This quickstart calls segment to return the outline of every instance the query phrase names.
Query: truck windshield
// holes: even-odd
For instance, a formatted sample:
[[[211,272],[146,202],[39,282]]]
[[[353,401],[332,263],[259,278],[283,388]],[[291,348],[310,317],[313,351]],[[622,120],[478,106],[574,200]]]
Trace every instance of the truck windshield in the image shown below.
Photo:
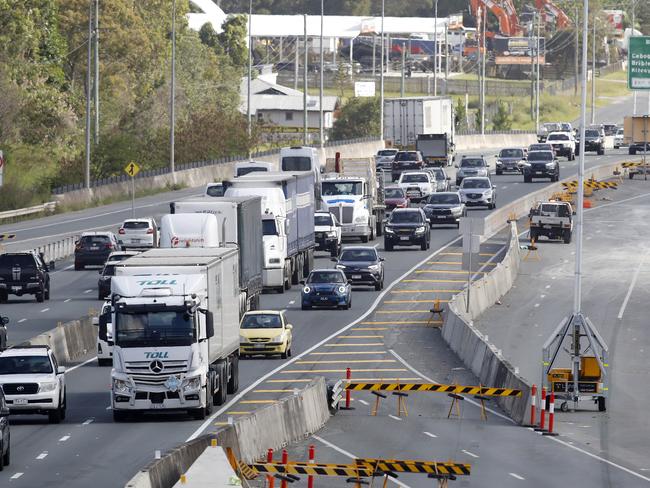
[[[172,346],[189,345],[195,342],[195,329],[191,314],[184,311],[164,311],[131,313],[127,311],[121,311],[116,314],[115,335],[116,344],[123,347],[164,346]]]
[[[282,158],[282,170],[291,172],[292,171],[312,171],[312,161],[310,157],[304,156],[287,156]]]
[[[348,195],[362,195],[362,182],[336,181],[327,181],[322,183],[322,195],[325,196]]]
[[[267,219],[263,220],[262,221],[262,227],[263,235],[266,236],[275,236],[279,235],[277,229],[275,220]]]
[[[207,196],[214,197],[223,197],[225,192],[225,187],[222,185],[211,185],[213,186],[208,186],[206,192]]]

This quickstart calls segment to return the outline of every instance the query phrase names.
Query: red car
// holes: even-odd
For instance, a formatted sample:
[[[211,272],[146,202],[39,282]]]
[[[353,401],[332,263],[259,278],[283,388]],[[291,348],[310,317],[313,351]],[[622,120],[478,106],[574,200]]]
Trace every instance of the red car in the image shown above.
[[[392,210],[395,208],[405,208],[409,207],[410,203],[410,199],[406,195],[404,189],[399,187],[386,187],[384,191],[385,195],[385,204],[387,210]]]

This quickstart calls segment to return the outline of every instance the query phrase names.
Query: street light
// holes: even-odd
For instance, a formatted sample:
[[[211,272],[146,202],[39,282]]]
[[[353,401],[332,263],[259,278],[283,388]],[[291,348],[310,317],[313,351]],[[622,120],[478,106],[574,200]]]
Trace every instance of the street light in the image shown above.
[[[383,141],[384,135],[384,62],[385,64],[384,57],[385,53],[384,52],[385,48],[384,31],[385,5],[385,0],[382,0],[381,11],[381,53],[380,76],[380,137]]]
[[[323,147],[324,143],[324,123],[323,118],[324,114],[323,107],[323,90],[324,86],[323,69],[323,35],[324,13],[324,0],[321,0],[320,25],[319,57],[320,67],[319,71],[320,75],[319,84],[319,128],[320,146]]]
[[[438,31],[437,27],[438,23],[438,0],[435,0],[434,9],[434,42],[433,46],[434,54],[434,96],[437,96],[437,89],[438,67]]]
[[[172,48],[171,65],[170,110],[170,172],[175,173],[175,143],[174,139],[175,125],[175,74],[176,76],[175,63],[176,37],[176,0],[172,0]]]

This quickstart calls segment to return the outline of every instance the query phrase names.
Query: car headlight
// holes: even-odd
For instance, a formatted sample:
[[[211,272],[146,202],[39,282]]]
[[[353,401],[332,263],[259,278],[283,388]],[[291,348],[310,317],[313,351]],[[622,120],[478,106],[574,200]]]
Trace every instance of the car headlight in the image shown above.
[[[332,237],[336,237],[336,232],[332,231],[330,231],[326,233],[327,237],[334,238]]]
[[[39,386],[39,393],[42,392],[50,392],[55,390],[57,386],[58,382],[46,382],[44,383],[40,383]]]
[[[276,336],[271,338],[270,341],[271,342],[276,342],[280,343],[283,342],[283,334],[280,334]]]
[[[113,390],[120,393],[128,393],[130,390],[129,384],[126,381],[118,379],[114,379],[113,382]]]
[[[502,161],[498,160],[497,159],[496,164],[497,166],[501,166],[503,163]]]
[[[312,291],[311,290],[310,287],[306,286],[303,289],[303,293],[308,294]]]
[[[384,231],[389,234],[393,234],[394,232],[394,230],[393,229],[389,227],[385,227]]]
[[[380,266],[377,264],[372,264],[374,265],[369,265],[368,268],[369,270],[376,271],[380,269]]]
[[[338,264],[334,267],[336,267],[336,269],[346,269],[346,266],[344,265]]]
[[[199,390],[201,387],[201,381],[200,377],[196,376],[198,377],[194,377],[187,379],[184,380],[183,389],[184,392],[193,391]]]
[[[242,335],[238,336],[240,337],[240,343],[247,343],[249,342],[248,338]]]
[[[346,293],[346,287],[344,286],[339,286],[338,291],[341,295],[342,294]]]
[[[422,227],[418,227],[415,232],[418,233],[424,233],[426,231],[426,227],[424,226],[420,226]]]
[[[555,167],[555,163],[546,163],[546,168],[549,169],[553,169]]]

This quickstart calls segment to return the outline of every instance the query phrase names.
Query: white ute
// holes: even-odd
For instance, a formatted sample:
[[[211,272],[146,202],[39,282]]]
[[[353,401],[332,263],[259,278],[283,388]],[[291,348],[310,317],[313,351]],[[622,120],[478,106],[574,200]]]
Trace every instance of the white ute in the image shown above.
[[[397,185],[405,191],[406,195],[411,201],[416,202],[423,200],[436,191],[437,183],[430,173],[426,171],[420,172],[405,172],[401,174]]]

